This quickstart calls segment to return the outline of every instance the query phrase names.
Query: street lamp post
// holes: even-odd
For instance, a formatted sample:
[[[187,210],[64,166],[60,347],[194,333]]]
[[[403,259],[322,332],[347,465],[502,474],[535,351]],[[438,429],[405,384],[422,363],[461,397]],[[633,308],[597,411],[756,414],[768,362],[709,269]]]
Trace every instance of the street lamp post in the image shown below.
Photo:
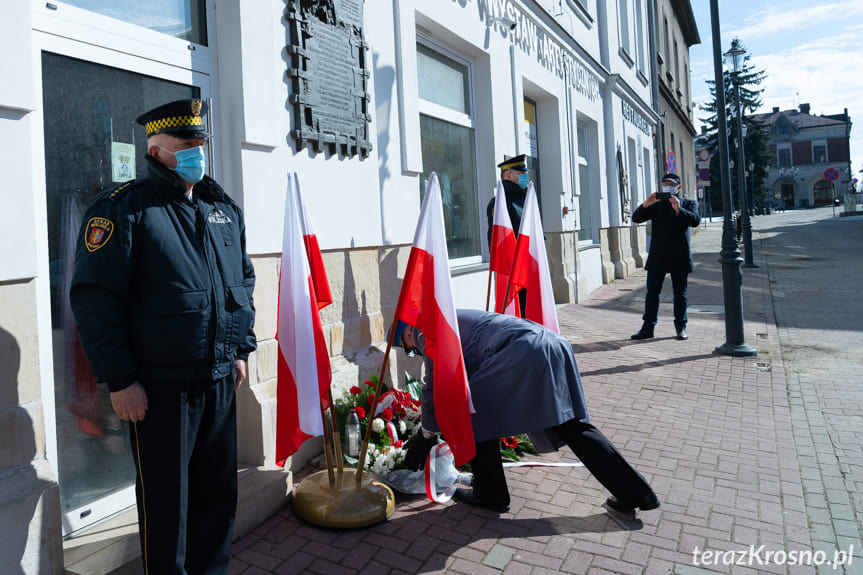
[[[747,195],[751,194],[751,190],[747,193],[746,185],[744,143],[744,130],[740,99],[740,75],[744,56],[746,51],[736,37],[732,41],[730,50],[723,55],[732,59],[733,67],[731,78],[734,87],[737,129],[738,153],[738,187],[740,194],[739,198],[741,215],[741,220],[744,244],[744,262],[743,267],[757,269],[758,265],[753,263],[752,238],[752,232]]]
[[[742,302],[742,271],[740,265],[742,260],[733,227],[731,212],[729,153],[727,131],[726,110],[718,4],[718,0],[710,0],[716,94],[716,103],[720,160],[720,175],[723,209],[723,228],[720,261],[722,268],[726,340],[724,344],[716,348],[717,353],[734,356],[751,356],[757,354],[757,350],[744,342]]]

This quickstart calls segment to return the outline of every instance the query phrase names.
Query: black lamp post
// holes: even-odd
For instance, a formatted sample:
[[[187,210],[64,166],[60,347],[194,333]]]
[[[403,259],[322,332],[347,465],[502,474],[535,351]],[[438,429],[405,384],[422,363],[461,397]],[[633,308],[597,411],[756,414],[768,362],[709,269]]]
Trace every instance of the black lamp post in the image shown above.
[[[731,78],[734,88],[736,113],[738,152],[738,187],[740,195],[739,199],[744,246],[744,262],[743,267],[750,268],[758,268],[753,262],[751,222],[747,197],[745,169],[744,138],[745,133],[743,124],[740,97],[740,76],[744,56],[746,52],[739,40],[735,38],[732,41],[730,50],[723,55],[731,59],[733,67]]]
[[[723,227],[721,251],[719,260],[722,265],[723,291],[725,316],[726,342],[715,349],[717,353],[734,356],[751,356],[757,354],[757,350],[744,342],[742,302],[742,271],[740,265],[742,260],[733,227],[730,188],[729,150],[728,145],[724,80],[722,62],[721,38],[719,21],[718,0],[710,0],[714,59],[718,137],[720,159],[719,163],[723,210]]]

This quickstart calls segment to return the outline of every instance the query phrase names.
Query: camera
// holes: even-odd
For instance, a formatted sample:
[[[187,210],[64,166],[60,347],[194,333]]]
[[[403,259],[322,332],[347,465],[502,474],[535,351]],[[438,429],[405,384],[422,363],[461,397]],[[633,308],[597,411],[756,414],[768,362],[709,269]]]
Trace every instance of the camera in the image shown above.
[[[666,192],[658,191],[660,192],[656,192],[656,199],[660,201],[667,201],[671,198],[671,194],[670,192]]]

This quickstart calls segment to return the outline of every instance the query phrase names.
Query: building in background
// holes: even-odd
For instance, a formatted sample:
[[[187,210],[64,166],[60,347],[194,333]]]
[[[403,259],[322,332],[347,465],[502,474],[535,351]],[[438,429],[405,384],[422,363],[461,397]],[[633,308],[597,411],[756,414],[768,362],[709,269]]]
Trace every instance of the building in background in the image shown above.
[[[683,194],[687,197],[702,200],[697,195],[696,160],[694,153],[694,140],[697,134],[694,123],[689,57],[689,47],[701,42],[689,0],[656,0],[658,83],[660,98],[660,112],[662,120],[662,148],[660,154],[664,161],[665,170],[680,175]]]
[[[780,111],[779,107],[773,107],[772,112],[754,115],[753,119],[766,125],[770,136],[769,145],[773,160],[766,184],[771,193],[772,205],[781,209],[800,208],[829,205],[849,192],[853,176],[850,158],[850,135],[852,124],[846,107],[842,114],[818,115],[810,114],[810,104],[806,103],[795,109]]]
[[[659,120],[654,95],[650,31],[654,14],[667,14],[678,49],[663,47],[663,66],[679,66],[669,90],[668,116],[691,118],[687,48],[697,36],[688,3],[672,2],[660,10],[649,0],[420,0],[404,2],[265,0],[167,0],[123,6],[107,0],[69,0],[46,3],[6,2],[0,8],[0,47],[12,57],[0,61],[0,154],[5,204],[0,224],[0,423],[8,434],[0,469],[0,565],[17,565],[29,573],[108,572],[115,565],[137,561],[137,535],[124,527],[134,524],[134,477],[125,426],[113,415],[105,390],[94,383],[78,354],[67,302],[75,239],[83,210],[96,194],[142,172],[147,139],[134,117],[166,101],[193,97],[209,99],[210,172],[246,212],[248,251],[255,265],[258,350],[250,360],[250,384],[239,393],[240,508],[235,534],[245,534],[286,503],[295,470],[321,449],[310,440],[284,470],[274,467],[276,372],[276,310],[284,205],[288,173],[298,171],[307,210],[314,223],[336,302],[321,312],[337,387],[357,383],[378,370],[420,208],[423,183],[433,170],[440,176],[456,304],[462,307],[485,308],[488,266],[486,207],[499,177],[496,166],[504,157],[526,153],[538,191],[556,302],[578,302],[602,284],[627,275],[644,262],[646,228],[631,225],[629,214],[658,184],[654,136]],[[419,366],[399,352],[391,362],[391,375]],[[98,522],[100,537],[81,538]],[[692,160],[680,154],[679,173]],[[668,133],[689,133],[673,125]]]

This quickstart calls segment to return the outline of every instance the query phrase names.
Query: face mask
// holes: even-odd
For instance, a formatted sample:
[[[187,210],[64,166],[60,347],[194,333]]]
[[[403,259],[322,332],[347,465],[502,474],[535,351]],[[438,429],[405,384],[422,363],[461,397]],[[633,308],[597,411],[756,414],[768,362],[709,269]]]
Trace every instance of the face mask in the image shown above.
[[[662,189],[663,192],[669,193],[672,195],[677,195],[677,187],[675,186],[663,186]]]
[[[529,178],[527,173],[521,173],[518,177],[518,184],[521,188],[526,189],[528,186],[529,182]]]
[[[207,164],[202,145],[197,147],[180,150],[174,153],[161,147],[158,147],[164,151],[175,156],[177,164],[174,170],[180,178],[189,183],[196,183],[201,181],[205,174]]]

